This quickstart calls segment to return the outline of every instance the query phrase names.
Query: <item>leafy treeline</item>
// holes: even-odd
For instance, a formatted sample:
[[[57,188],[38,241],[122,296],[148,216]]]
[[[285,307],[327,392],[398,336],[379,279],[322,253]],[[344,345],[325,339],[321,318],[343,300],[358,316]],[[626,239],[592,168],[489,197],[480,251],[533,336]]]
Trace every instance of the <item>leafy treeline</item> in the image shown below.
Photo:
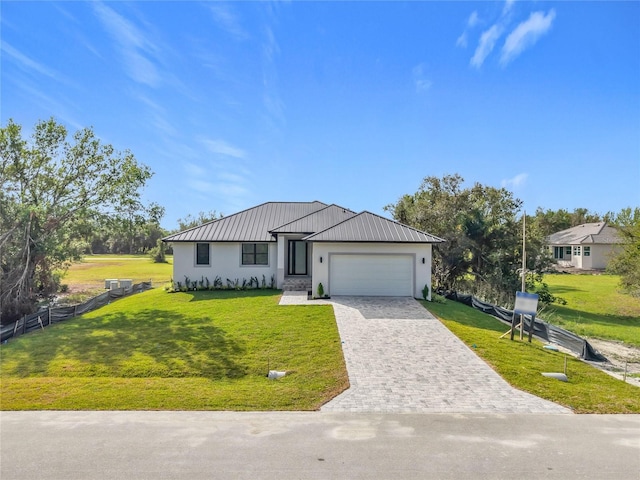
[[[475,183],[472,187],[463,187],[464,180],[459,174],[425,178],[416,193],[404,195],[395,203],[385,207],[396,220],[441,237],[447,241],[434,247],[434,287],[468,292],[495,303],[506,305],[513,301],[514,292],[521,289],[522,277],[522,201],[514,197],[511,191]],[[570,212],[563,209],[555,211],[538,208],[535,213],[526,215],[527,289],[544,295],[545,300],[553,300],[542,282],[542,274],[553,264],[550,252],[545,246],[545,238],[551,234],[584,223],[606,221],[617,226],[633,224],[633,211],[628,208],[617,214],[610,212],[602,216],[582,208]],[[637,234],[639,213],[636,208],[635,230],[628,230]],[[614,263],[622,274],[620,263]],[[636,264],[636,271],[640,271],[640,264]]]
[[[174,230],[168,230],[161,227],[160,223],[164,213],[164,208],[153,202],[151,205],[127,212],[117,212],[106,215],[102,215],[97,212],[87,218],[81,241],[84,245],[84,254],[143,254],[152,253],[158,246],[158,241],[172,233],[185,230],[222,217],[217,211],[201,212],[194,216],[190,214],[177,220],[178,228]]]
[[[611,272],[621,276],[621,283],[623,288],[632,295],[640,297],[640,208],[628,208],[623,210],[613,219],[612,223],[618,227],[624,242],[620,253],[611,260],[607,268]]]
[[[131,216],[142,210],[140,191],[152,174],[150,169],[137,161],[130,151],[118,152],[110,145],[101,143],[90,128],[79,130],[69,140],[66,128],[52,119],[35,124],[30,140],[23,139],[21,128],[11,120],[0,131],[0,322],[6,323],[34,310],[38,298],[57,292],[60,270],[64,270],[70,261],[80,258],[85,246],[83,240],[91,226],[91,221],[102,216]]]
[[[131,151],[118,152],[111,145],[101,143],[91,128],[82,129],[69,138],[68,130],[53,119],[36,123],[30,138],[23,138],[22,127],[11,120],[0,131],[0,323],[8,323],[35,309],[39,300],[58,292],[60,276],[72,262],[80,259],[83,254],[104,253],[150,254],[157,261],[164,261],[165,246],[160,239],[171,233],[159,226],[165,209],[156,203],[145,205],[141,199],[141,190],[152,175],[151,169],[137,161]],[[178,231],[221,217],[214,211],[178,219]]]

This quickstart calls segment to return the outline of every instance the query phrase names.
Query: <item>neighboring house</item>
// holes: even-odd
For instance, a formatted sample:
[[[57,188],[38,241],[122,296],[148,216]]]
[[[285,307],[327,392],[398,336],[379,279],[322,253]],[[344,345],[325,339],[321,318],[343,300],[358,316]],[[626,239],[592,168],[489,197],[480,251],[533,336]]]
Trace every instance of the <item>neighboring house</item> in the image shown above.
[[[217,276],[224,282],[254,278],[274,280],[276,287],[285,290],[307,290],[316,295],[319,283],[323,283],[324,293],[332,295],[410,296],[420,298],[425,285],[431,286],[432,244],[442,242],[440,238],[366,211],[358,214],[343,207],[316,202],[268,202],[240,212],[166,237],[163,241],[173,243],[173,282],[206,278],[212,283]]]
[[[585,270],[596,270],[605,269],[611,255],[622,241],[616,229],[602,222],[579,225],[553,234],[547,237],[548,248],[552,250],[553,256],[557,263],[565,267],[572,267]]]

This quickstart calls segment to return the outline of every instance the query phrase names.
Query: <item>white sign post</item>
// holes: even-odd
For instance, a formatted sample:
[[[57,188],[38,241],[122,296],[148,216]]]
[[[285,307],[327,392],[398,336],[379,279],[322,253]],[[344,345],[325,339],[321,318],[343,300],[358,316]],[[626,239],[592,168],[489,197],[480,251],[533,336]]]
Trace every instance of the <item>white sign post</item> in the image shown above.
[[[529,335],[528,339],[531,343],[535,318],[537,311],[537,305],[539,296],[536,294],[531,294],[517,291],[516,294],[516,300],[512,319],[511,332],[511,341],[514,337],[516,315],[521,315],[520,327],[522,332],[524,328],[524,315],[531,315],[531,322],[529,326]]]

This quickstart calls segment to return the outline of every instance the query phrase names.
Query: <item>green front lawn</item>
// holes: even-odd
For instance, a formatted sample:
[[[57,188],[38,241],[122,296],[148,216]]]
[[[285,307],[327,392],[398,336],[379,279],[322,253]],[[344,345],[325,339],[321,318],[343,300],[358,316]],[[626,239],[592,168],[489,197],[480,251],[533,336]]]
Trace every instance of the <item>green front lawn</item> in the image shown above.
[[[269,290],[166,293],[160,288],[120,300],[104,308],[11,341],[3,347],[0,361],[2,410],[52,409],[125,410],[314,410],[346,388],[348,381],[336,324],[331,306],[278,306],[280,291]],[[265,378],[269,369],[289,371],[288,375],[276,381]]]
[[[584,337],[588,337],[622,341],[627,344],[640,347],[640,299],[621,292],[619,286],[619,276],[607,275],[550,274],[544,276],[544,281],[548,284],[550,292],[557,296],[564,298],[567,302],[567,306],[552,305],[538,315],[545,320],[562,327]]]
[[[571,356],[543,349],[543,344],[535,340],[530,344],[526,341],[511,341],[508,336],[502,339],[499,337],[510,328],[494,318],[460,303],[448,301],[444,304],[432,302],[422,302],[425,307],[440,319],[449,329],[482,358],[508,382],[516,388],[568,407],[577,413],[640,413],[640,389],[615,378]],[[541,372],[563,372],[565,357],[567,361],[567,370],[568,382],[562,382],[555,379],[542,376]]]

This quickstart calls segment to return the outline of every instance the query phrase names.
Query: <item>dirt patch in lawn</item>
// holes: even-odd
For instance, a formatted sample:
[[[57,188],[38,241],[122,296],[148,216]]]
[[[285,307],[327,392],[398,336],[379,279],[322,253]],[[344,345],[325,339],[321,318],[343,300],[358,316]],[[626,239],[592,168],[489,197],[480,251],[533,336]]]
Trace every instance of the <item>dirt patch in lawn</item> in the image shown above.
[[[619,342],[588,338],[588,342],[609,360],[605,363],[601,362],[592,362],[594,366],[613,374],[618,377],[622,378],[626,367],[627,375],[627,382],[635,385],[640,386],[640,348],[624,344]]]

